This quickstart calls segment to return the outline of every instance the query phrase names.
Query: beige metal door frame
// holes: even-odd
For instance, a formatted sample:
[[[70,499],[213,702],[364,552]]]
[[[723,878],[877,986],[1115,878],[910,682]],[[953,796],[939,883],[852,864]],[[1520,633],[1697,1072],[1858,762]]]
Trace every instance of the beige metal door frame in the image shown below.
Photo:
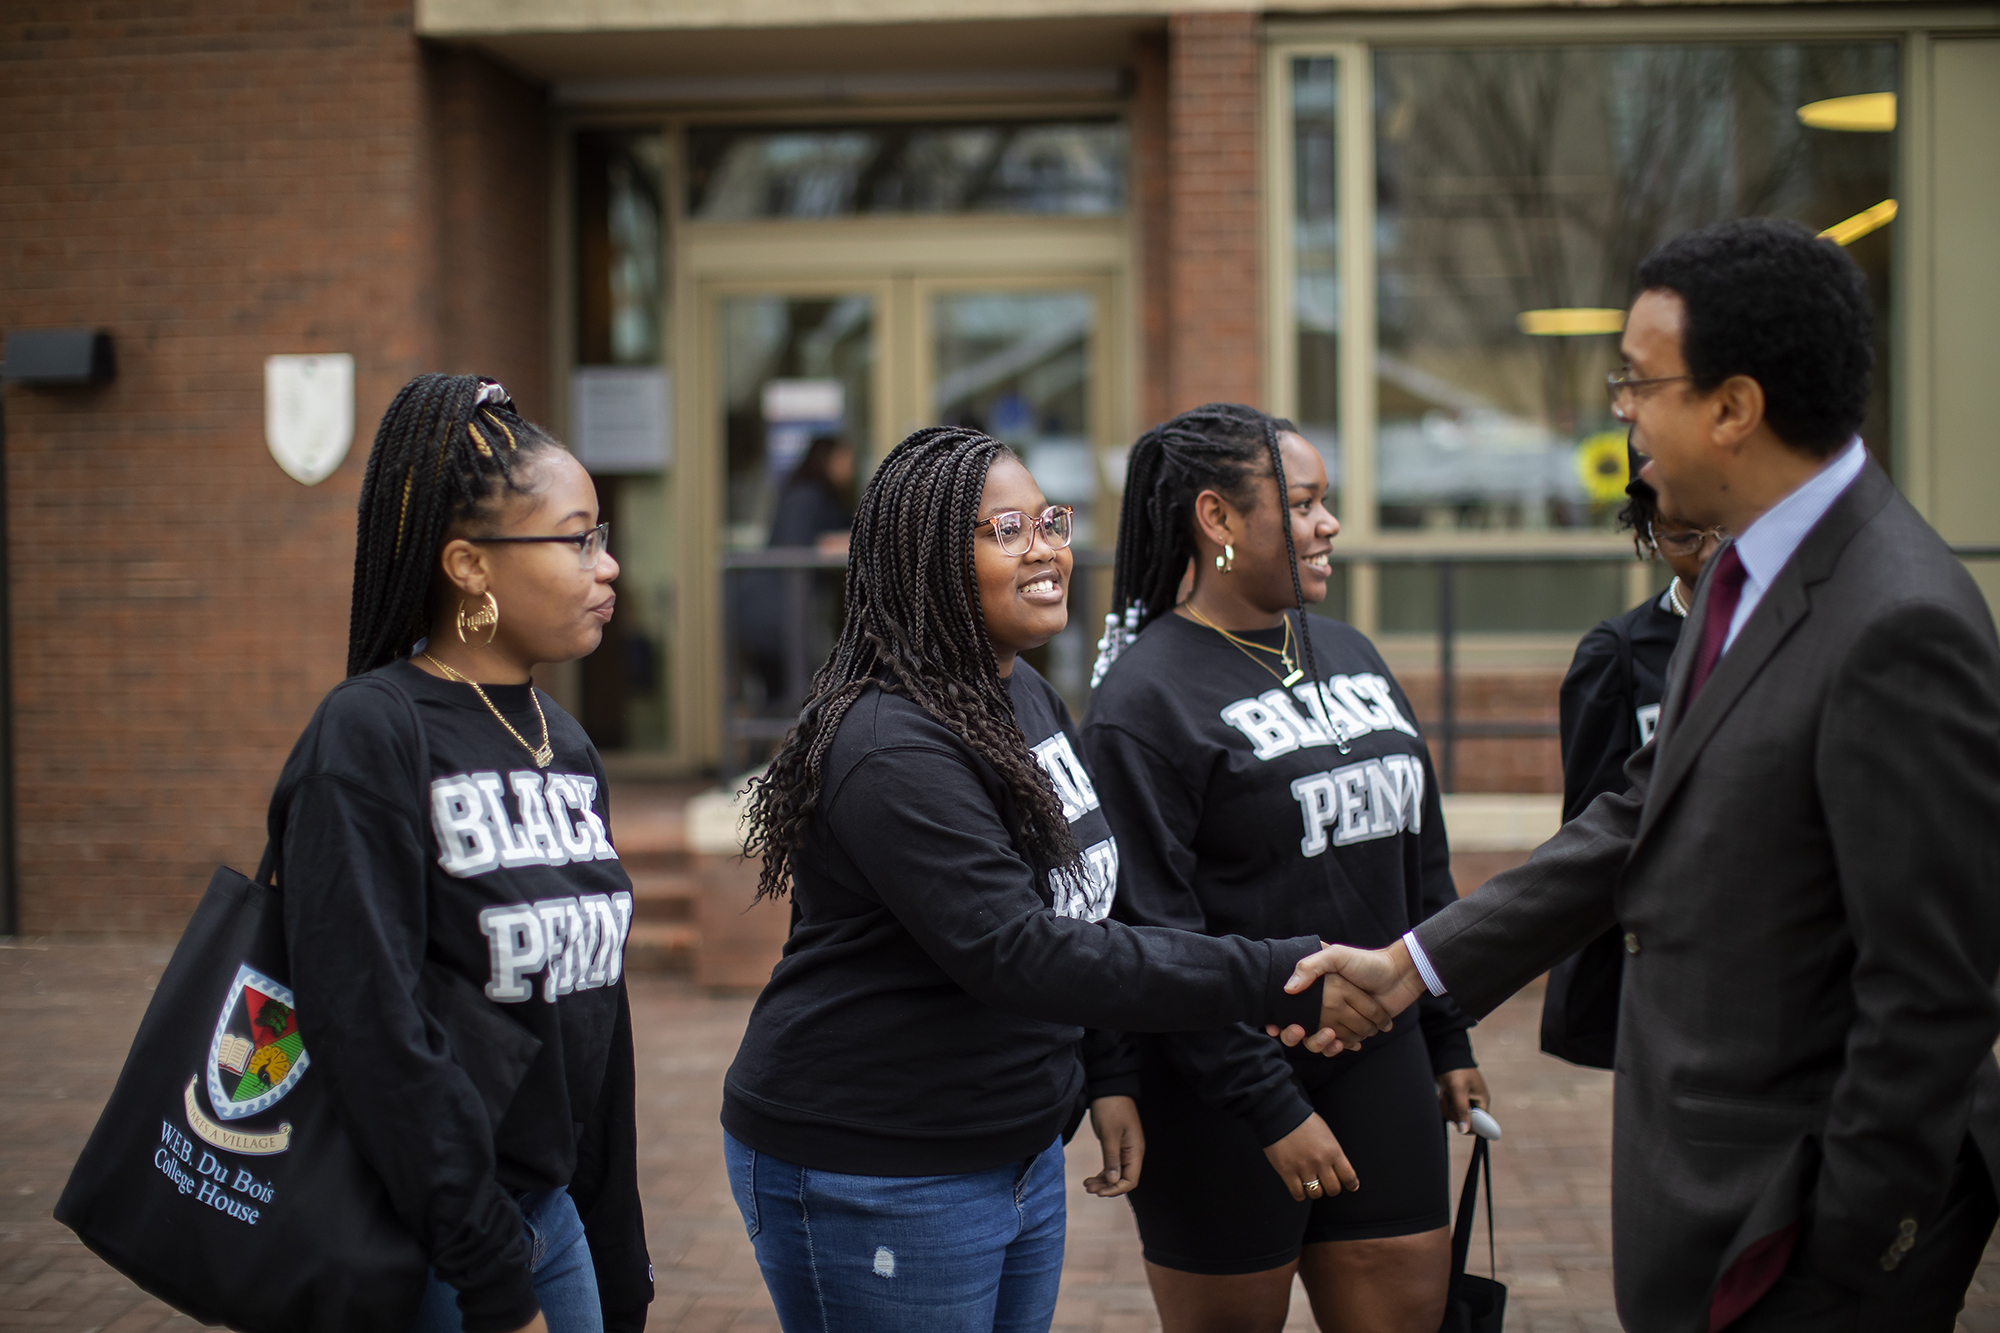
[[[677,578],[671,651],[673,740],[662,770],[689,771],[714,763],[721,753],[719,556],[725,495],[720,389],[720,301],[735,296],[868,295],[875,303],[874,405],[868,440],[862,443],[864,471],[910,430],[931,422],[930,302],[935,293],[974,290],[1089,290],[1099,305],[1091,356],[1090,439],[1101,452],[1129,440],[1130,385],[1128,290],[1130,230],[1126,219],[890,218],[681,226],[675,255],[672,357],[677,448],[670,506]]]

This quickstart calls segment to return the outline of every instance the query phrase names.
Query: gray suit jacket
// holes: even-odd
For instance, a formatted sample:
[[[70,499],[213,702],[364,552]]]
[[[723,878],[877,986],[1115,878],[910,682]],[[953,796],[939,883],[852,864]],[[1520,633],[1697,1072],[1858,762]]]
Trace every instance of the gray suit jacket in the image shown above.
[[[1530,859],[1418,927],[1417,936],[1458,1005],[1480,1016],[1616,921],[1628,932],[1618,1040],[1613,1192],[1615,1280],[1621,1320],[1642,1333],[1704,1329],[1716,1278],[1748,1245],[1796,1220],[1805,1223],[1803,1256],[1823,1277],[1868,1292],[1894,1284],[1898,1230],[1911,1219],[1919,1247],[1968,1134],[1991,1167],[2000,1166],[2000,1075],[1992,1056],[2000,1009],[2000,645],[1981,593],[1941,540],[1871,462],[1810,533],[1771,585],[1691,708],[1684,700],[1711,579],[1703,578],[1671,670],[1658,734],[1628,765],[1631,791],[1601,796]]]

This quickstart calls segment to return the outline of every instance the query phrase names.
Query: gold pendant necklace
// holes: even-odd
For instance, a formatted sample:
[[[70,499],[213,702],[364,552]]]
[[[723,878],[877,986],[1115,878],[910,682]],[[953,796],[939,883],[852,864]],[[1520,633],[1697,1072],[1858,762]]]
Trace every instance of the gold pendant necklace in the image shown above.
[[[485,693],[479,684],[426,653],[422,655],[450,679],[470,686],[496,719],[521,746],[529,752],[538,768],[547,768],[552,763],[553,753],[547,721],[531,681],[529,693],[541,723],[542,741],[539,747],[532,746],[505,718]]]
[[[1242,639],[1210,621],[1189,602],[1184,602],[1180,604],[1197,621],[1221,635],[1285,686],[1290,687],[1302,679],[1305,673],[1297,667],[1293,658],[1293,636],[1289,616],[1282,616],[1285,632],[1284,646],[1279,650]],[[1285,670],[1283,675],[1252,654],[1251,649],[1277,656]]]

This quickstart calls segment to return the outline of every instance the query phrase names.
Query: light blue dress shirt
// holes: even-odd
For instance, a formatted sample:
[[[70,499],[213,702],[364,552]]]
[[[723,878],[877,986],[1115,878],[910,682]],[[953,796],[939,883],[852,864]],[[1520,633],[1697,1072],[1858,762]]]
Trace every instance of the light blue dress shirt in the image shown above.
[[[1861,473],[1868,457],[1862,439],[1857,436],[1811,477],[1758,517],[1736,538],[1735,545],[1745,571],[1744,584],[1721,650],[1726,655],[1769,587],[1814,526]],[[1412,930],[1402,937],[1417,971],[1432,995],[1442,995],[1447,992]]]

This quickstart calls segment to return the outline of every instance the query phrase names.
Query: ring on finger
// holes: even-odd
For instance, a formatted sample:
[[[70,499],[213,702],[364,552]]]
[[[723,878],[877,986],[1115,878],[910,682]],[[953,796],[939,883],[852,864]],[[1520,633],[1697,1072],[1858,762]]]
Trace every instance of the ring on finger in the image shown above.
[[[1320,1198],[1324,1192],[1323,1187],[1317,1177],[1304,1181],[1304,1188],[1309,1198]]]

